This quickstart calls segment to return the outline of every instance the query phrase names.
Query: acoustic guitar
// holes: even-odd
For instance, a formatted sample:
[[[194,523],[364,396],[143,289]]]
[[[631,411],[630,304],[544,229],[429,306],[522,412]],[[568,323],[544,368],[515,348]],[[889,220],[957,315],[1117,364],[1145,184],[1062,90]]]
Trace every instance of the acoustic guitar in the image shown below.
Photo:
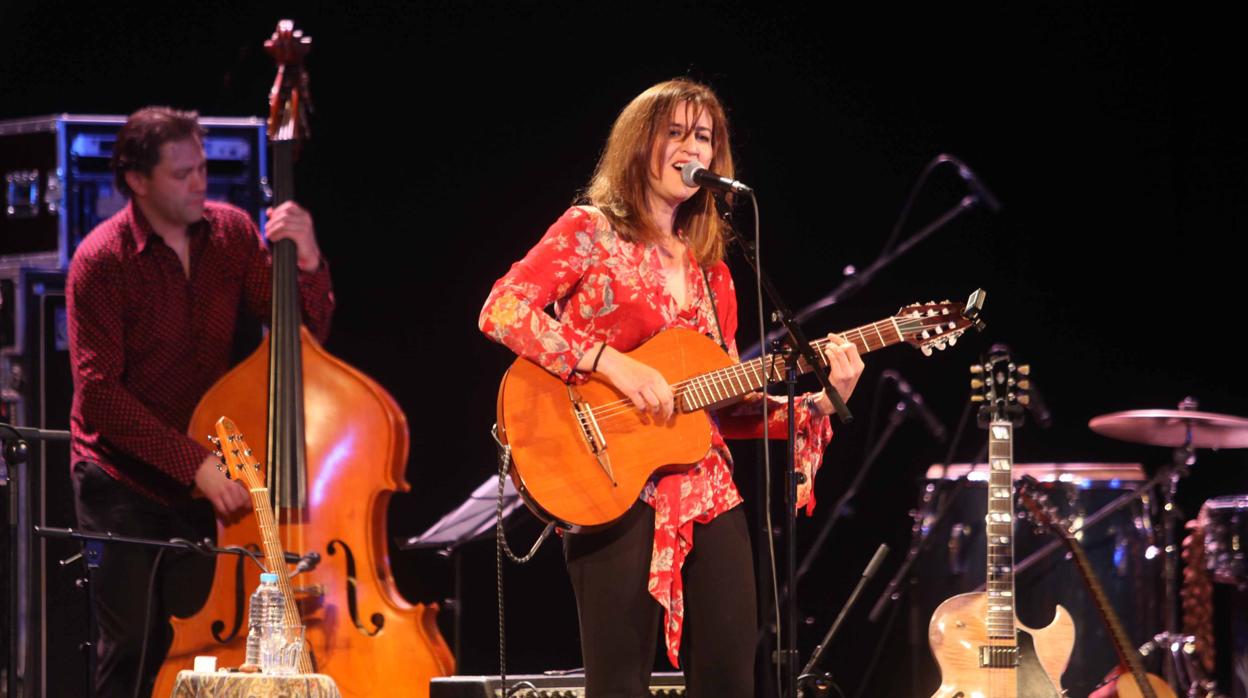
[[[280,539],[277,525],[261,466],[254,457],[253,453],[234,423],[223,415],[215,424],[216,438],[209,437],[217,450],[214,454],[223,460],[220,468],[229,478],[240,480],[250,493],[261,536],[265,570],[276,574],[278,587],[284,599],[284,624],[290,626],[302,624],[299,610],[290,581],[291,574],[286,564],[285,551]],[[309,674],[315,671],[306,643],[297,660],[298,673]]]
[[[660,424],[638,409],[609,383],[592,374],[585,383],[571,386],[528,359],[518,358],[505,375],[499,390],[497,410],[499,440],[510,449],[513,481],[527,504],[540,518],[567,526],[592,527],[606,524],[627,513],[651,476],[688,469],[705,457],[711,445],[710,410],[725,406],[783,377],[787,359],[781,354],[739,363],[733,361],[716,342],[692,330],[675,328],[661,332],[627,355],[658,370],[672,386],[676,409],[672,419]],[[953,344],[970,327],[983,327],[979,318],[986,292],[977,289],[965,305],[947,301],[907,305],[894,316],[842,333],[862,354],[905,341],[927,354]],[[803,359],[796,364],[801,373],[811,369]],[[826,339],[811,343],[820,351]]]
[[[988,428],[988,502],[986,519],[987,563],[987,591],[957,595],[939,604],[929,623],[929,642],[941,670],[942,683],[933,698],[1057,698],[1063,694],[1059,683],[1073,649],[1076,631],[1069,612],[1057,605],[1054,620],[1045,628],[1033,629],[1021,624],[1015,614],[1015,592],[1013,576],[1013,435],[1015,424],[1021,424],[1029,386],[1029,366],[1016,366],[1005,352],[995,352],[983,363],[972,366],[973,401],[982,402],[978,420]]]
[[[1124,629],[1082,547],[1072,532],[1057,515],[1056,511],[1050,504],[1039,482],[1029,476],[1025,476],[1020,480],[1019,499],[1030,512],[1030,518],[1039,526],[1047,528],[1060,538],[1070,551],[1078,569],[1092,595],[1095,604],[1108,630],[1120,663],[1114,678],[1116,694],[1120,698],[1176,698],[1176,694],[1162,678],[1145,671],[1140,655]]]

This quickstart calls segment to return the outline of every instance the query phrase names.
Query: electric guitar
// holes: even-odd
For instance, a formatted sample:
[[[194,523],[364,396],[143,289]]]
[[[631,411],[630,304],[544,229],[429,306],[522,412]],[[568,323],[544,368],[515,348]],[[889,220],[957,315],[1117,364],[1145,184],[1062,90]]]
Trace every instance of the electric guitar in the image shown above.
[[[266,571],[275,573],[278,579],[277,583],[284,599],[284,625],[298,625],[302,623],[298,606],[290,582],[290,573],[286,563],[284,547],[281,542],[269,495],[260,466],[249,447],[233,422],[223,415],[215,424],[216,437],[208,437],[217,449],[215,453],[223,461],[220,468],[229,478],[241,480],[250,493],[262,540]],[[297,666],[298,673],[309,674],[315,670],[305,641],[303,650],[299,654]]]
[[[983,363],[971,366],[973,401],[982,402],[978,420],[988,428],[988,502],[986,519],[987,563],[986,592],[966,593],[949,598],[936,609],[929,624],[929,642],[941,670],[942,683],[933,698],[1057,698],[1063,694],[1059,682],[1073,648],[1076,633],[1070,614],[1062,607],[1057,605],[1054,619],[1046,628],[1034,629],[1021,625],[1015,614],[1015,592],[1013,576],[1013,428],[1022,422],[1024,405],[1028,402],[1029,366],[1016,366],[1005,352],[996,351]]]
[[[528,359],[518,358],[503,378],[497,402],[498,438],[511,452],[513,481],[526,502],[538,517],[568,526],[590,527],[604,525],[622,516],[634,504],[650,476],[685,470],[702,460],[710,449],[712,432],[708,410],[721,407],[784,377],[786,360],[779,354],[735,364],[716,342],[692,330],[676,328],[661,332],[627,355],[658,370],[671,384],[676,406],[672,419],[661,424],[634,408],[628,398],[599,376],[591,375],[585,384],[571,386]],[[977,289],[965,305],[950,302],[914,304],[902,308],[897,315],[842,333],[862,354],[902,342],[910,343],[929,355],[952,344],[970,327],[983,327],[979,318],[986,292]],[[800,358],[796,367],[803,373],[811,368]],[[826,340],[813,341],[818,354]]]
[[[1067,545],[1108,630],[1120,662],[1115,679],[1117,695],[1121,698],[1176,698],[1176,694],[1162,678],[1146,672],[1142,664],[1141,657],[1124,629],[1082,547],[1070,530],[1060,519],[1049,502],[1039,482],[1029,476],[1024,476],[1021,480],[1019,491],[1020,502],[1029,510],[1031,519],[1038,525],[1049,529]]]

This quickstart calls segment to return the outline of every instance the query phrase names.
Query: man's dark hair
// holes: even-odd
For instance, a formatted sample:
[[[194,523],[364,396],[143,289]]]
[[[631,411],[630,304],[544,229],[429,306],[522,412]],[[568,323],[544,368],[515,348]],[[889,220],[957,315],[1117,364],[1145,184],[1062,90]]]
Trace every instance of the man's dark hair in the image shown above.
[[[194,111],[180,111],[161,106],[151,106],[139,110],[130,116],[119,132],[113,150],[111,164],[117,189],[128,197],[134,194],[125,180],[125,173],[132,170],[148,176],[160,159],[160,149],[164,143],[192,138],[202,139],[206,131],[198,124],[198,113]]]

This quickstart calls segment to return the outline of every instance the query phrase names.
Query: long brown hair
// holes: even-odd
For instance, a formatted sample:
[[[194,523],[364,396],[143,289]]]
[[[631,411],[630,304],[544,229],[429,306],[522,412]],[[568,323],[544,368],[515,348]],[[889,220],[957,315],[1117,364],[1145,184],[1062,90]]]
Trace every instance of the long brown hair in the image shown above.
[[[656,139],[665,134],[675,109],[686,104],[693,107],[693,124],[703,112],[709,113],[712,123],[713,159],[706,167],[717,173],[730,178],[734,176],[733,161],[728,136],[727,118],[721,102],[709,87],[686,79],[673,79],[650,87],[631,101],[617,117],[583,199],[598,208],[621,237],[630,241],[653,241],[662,235],[648,216],[647,195]],[[692,197],[680,205],[676,212],[675,227],[684,233],[686,242],[700,264],[704,266],[723,259],[726,229],[717,215],[711,193],[703,187]]]

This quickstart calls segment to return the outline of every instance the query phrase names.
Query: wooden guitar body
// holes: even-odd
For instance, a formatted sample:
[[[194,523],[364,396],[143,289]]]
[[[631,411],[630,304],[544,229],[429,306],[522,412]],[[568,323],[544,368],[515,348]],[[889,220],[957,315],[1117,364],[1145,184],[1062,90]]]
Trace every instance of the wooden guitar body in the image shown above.
[[[538,516],[584,527],[606,524],[623,515],[636,501],[650,476],[657,471],[689,468],[704,457],[711,446],[711,426],[706,411],[677,412],[669,422],[657,423],[649,416],[634,409],[625,397],[608,383],[596,377],[579,386],[569,386],[533,362],[519,358],[508,371],[498,394],[499,437],[512,448],[513,479],[518,490]],[[627,355],[656,369],[672,384],[696,375],[729,366],[733,363],[717,343],[692,330],[672,329],[660,334]],[[573,406],[574,399],[596,407],[620,402],[619,409],[596,417],[611,471],[609,475],[593,452]],[[514,432],[534,436],[521,441],[507,438]]]
[[[1120,672],[1114,680],[1091,694],[1090,698],[1141,698],[1148,698],[1148,694],[1141,688],[1133,674],[1120,668]],[[1145,676],[1152,690],[1152,694],[1160,698],[1177,698],[1176,693],[1162,677],[1149,673]]]
[[[623,394],[594,374],[582,385],[569,385],[526,358],[517,359],[505,375],[498,394],[497,413],[498,437],[511,451],[513,481],[528,505],[542,519],[585,528],[606,525],[623,515],[634,504],[651,475],[687,469],[705,457],[711,445],[711,426],[707,410],[726,405],[779,379],[785,373],[785,356],[769,356],[765,367],[760,358],[736,364],[716,342],[690,329],[673,328],[660,332],[627,355],[659,371],[672,387],[677,412],[670,421],[660,423],[636,409]],[[985,294],[977,289],[964,304],[933,302],[903,306],[898,315],[841,333],[863,354],[904,341],[928,354],[952,345],[966,329],[983,325],[978,318]],[[802,359],[795,364],[799,374],[812,370]],[[817,354],[826,338],[812,342]]]
[[[988,597],[986,593],[966,593],[949,598],[936,608],[929,625],[929,642],[941,671],[942,683],[932,698],[949,698],[979,696],[986,698],[1034,698],[1060,695],[1060,679],[1067,666],[1075,642],[1075,628],[1070,614],[1061,605],[1057,606],[1053,621],[1045,628],[1033,629],[1016,622],[1019,632],[1019,666],[1015,668],[988,669],[980,666],[980,648],[994,644],[989,638],[985,621]],[[1030,643],[1024,640],[1029,635]]]

